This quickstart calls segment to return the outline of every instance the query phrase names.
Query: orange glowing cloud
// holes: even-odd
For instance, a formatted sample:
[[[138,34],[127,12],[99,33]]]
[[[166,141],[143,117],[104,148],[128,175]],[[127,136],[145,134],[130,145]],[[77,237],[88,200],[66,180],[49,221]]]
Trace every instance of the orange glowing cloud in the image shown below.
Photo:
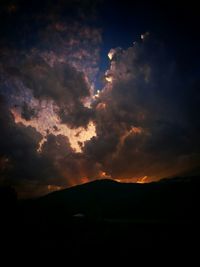
[[[147,176],[143,176],[145,177],[138,178],[136,182],[137,183],[141,183],[142,184],[147,182],[148,178]]]
[[[91,180],[87,177],[83,177],[82,179],[81,177],[81,183],[87,183]]]
[[[139,184],[148,183],[149,181],[148,176],[143,176],[145,177],[138,177],[140,178],[135,177],[127,178],[120,178],[114,179],[115,181],[125,183],[141,183]]]
[[[108,54],[108,58],[111,60],[112,60],[115,53],[115,50],[113,49],[111,49]]]
[[[111,83],[113,80],[112,76],[106,76],[105,78],[107,82]]]
[[[38,132],[42,134],[43,137],[41,141],[39,142],[38,147],[38,152],[40,152],[42,148],[43,143],[46,141],[46,136],[47,134],[62,135],[66,136],[69,140],[71,146],[74,151],[78,153],[82,152],[81,146],[84,146],[84,143],[89,140],[94,136],[96,136],[96,128],[93,122],[91,122],[88,124],[86,129],[82,127],[81,127],[74,129],[69,128],[66,124],[61,124],[60,120],[56,114],[51,107],[50,107],[42,109],[40,112],[37,118],[33,118],[33,119],[28,121],[22,118],[20,112],[16,109],[12,109],[11,111],[14,117],[15,121],[15,123],[21,123],[25,126],[31,126],[35,128]]]
[[[106,108],[106,103],[99,103],[97,106],[98,111],[99,110],[102,110]]]
[[[101,171],[99,174],[99,177],[102,179],[112,179],[111,175],[107,174],[105,171]]]
[[[138,135],[143,133],[144,131],[144,129],[140,127],[136,127],[132,126],[130,130],[125,131],[124,134],[121,135],[117,149],[118,154],[119,153],[122,146],[123,147],[125,141],[129,136],[134,135]]]

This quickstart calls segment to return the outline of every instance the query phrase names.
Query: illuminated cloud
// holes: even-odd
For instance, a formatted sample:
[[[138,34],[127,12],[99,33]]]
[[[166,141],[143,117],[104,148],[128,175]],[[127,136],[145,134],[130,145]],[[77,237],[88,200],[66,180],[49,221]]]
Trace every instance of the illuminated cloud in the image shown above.
[[[21,196],[39,195],[62,188],[97,179],[108,178],[126,182],[146,182],[159,179],[163,177],[189,173],[200,168],[199,113],[199,82],[198,67],[188,73],[189,66],[185,61],[186,55],[180,53],[181,63],[174,59],[174,55],[165,49],[165,45],[154,37],[149,32],[143,33],[133,45],[125,49],[119,47],[111,49],[108,54],[109,65],[102,77],[104,84],[100,90],[96,90],[95,83],[98,71],[103,67],[99,65],[100,50],[102,42],[102,30],[93,23],[96,15],[94,1],[59,1],[44,1],[42,9],[37,3],[31,12],[26,12],[30,3],[24,3],[24,9],[20,7],[21,1],[5,1],[1,5],[0,13],[5,27],[1,32],[0,54],[0,183],[14,185]]]
[[[147,39],[150,35],[150,33],[148,32],[144,32],[146,33],[141,34],[141,38],[144,42],[145,39],[146,41]]]
[[[25,126],[31,126],[35,128],[43,137],[41,141],[39,142],[38,147],[38,151],[41,151],[42,147],[42,144],[46,142],[46,137],[48,134],[52,134],[56,136],[61,135],[66,136],[69,140],[70,145],[75,152],[81,152],[84,145],[84,142],[91,139],[92,137],[96,135],[95,125],[92,122],[88,124],[86,128],[79,127],[75,129],[71,129],[66,125],[61,123],[58,116],[55,114],[53,110],[50,110],[51,105],[49,105],[48,109],[44,109],[39,113],[37,118],[30,120],[23,119],[17,112],[16,110],[12,109],[12,114],[14,115],[15,123],[21,123]]]
[[[91,82],[95,82],[95,77],[98,71],[99,54],[100,52],[99,46],[101,43],[101,30],[96,28],[87,26],[76,22],[69,24],[65,24],[60,22],[56,22],[51,24],[42,32],[41,36],[42,42],[48,49],[40,52],[41,56],[46,62],[48,64],[52,67],[58,62],[63,63],[70,63],[73,67],[79,71],[83,72],[88,78]]]
[[[93,138],[85,145],[84,152],[96,161],[100,163],[104,171],[113,178],[121,181],[136,182],[145,182],[159,179],[163,177],[179,175],[185,173],[187,169],[198,169],[200,154],[197,152],[199,148],[199,142],[197,142],[196,130],[199,126],[197,120],[194,121],[192,126],[189,118],[184,117],[192,110],[184,106],[189,96],[191,102],[193,88],[190,80],[185,77],[185,80],[180,79],[178,67],[173,60],[166,52],[163,44],[147,33],[142,36],[142,41],[136,42],[133,46],[126,49],[112,49],[108,56],[111,60],[110,67],[106,72],[106,77],[112,77],[112,82],[108,81],[93,106],[96,110],[96,130],[97,136]],[[183,165],[183,157],[187,163]],[[188,132],[188,125],[190,125],[190,129]],[[193,116],[197,113],[192,112]],[[194,111],[195,104],[192,109]]]
[[[106,79],[107,82],[112,83],[113,79],[112,76],[106,75],[105,79]]]
[[[139,178],[137,179],[136,183],[146,183],[148,181],[148,177],[147,176],[143,176],[145,177]]]
[[[29,16],[26,12],[26,3],[24,10],[16,0],[16,5],[6,4],[0,4],[3,8],[0,13],[5,12],[14,14],[22,23],[20,28],[12,31],[12,38],[6,33],[0,44],[0,92],[1,104],[0,127],[1,132],[0,145],[0,183],[10,184],[16,187],[21,196],[39,195],[60,188],[80,183],[84,177],[97,178],[100,170],[99,164],[95,163],[91,166],[90,160],[85,158],[82,152],[85,143],[97,134],[93,120],[94,112],[90,107],[94,97],[94,85],[96,74],[98,70],[99,52],[99,47],[101,43],[101,29],[89,25],[89,20],[93,13],[94,4],[85,8],[85,4],[79,4],[79,11],[77,15],[76,3],[70,0],[65,3],[58,1],[55,5],[43,3],[46,11],[44,15],[40,5],[31,11],[31,24],[35,25],[39,24],[43,27],[35,28],[34,32],[26,27]],[[68,16],[64,20],[61,13],[69,10],[69,5],[71,12],[74,8],[73,17]],[[9,137],[11,141],[5,141]],[[35,37],[36,42],[32,41]]]
[[[115,53],[115,50],[113,49],[111,49],[108,54],[108,58],[111,60],[112,60]]]

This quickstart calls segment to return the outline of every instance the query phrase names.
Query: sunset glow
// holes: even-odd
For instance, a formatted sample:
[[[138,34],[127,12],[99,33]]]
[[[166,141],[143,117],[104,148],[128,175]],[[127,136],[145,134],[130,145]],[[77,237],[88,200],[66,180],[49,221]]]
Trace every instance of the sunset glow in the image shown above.
[[[194,23],[195,14],[183,8],[184,4],[178,5],[159,5],[151,3],[143,5],[143,2],[104,1],[92,0],[83,1],[71,0],[67,1],[59,0],[31,1],[8,0],[0,2],[1,27],[0,32],[0,185],[12,185],[20,195],[42,195],[47,192],[101,179],[115,179],[121,182],[136,183],[147,183],[169,177],[198,174],[200,169],[199,120],[198,116],[199,104],[199,63],[198,20]]]
[[[2,258],[2,267],[11,259],[23,259],[29,254],[27,264],[38,256],[37,263],[41,263],[41,259],[44,255],[46,266],[48,258],[64,259],[64,265],[84,264],[92,260],[94,267],[102,260],[104,266],[111,256],[113,266],[115,258],[123,258],[122,267],[130,263],[137,266],[136,259],[141,252],[139,263],[144,258],[149,260],[148,252],[163,266],[167,258],[172,264],[176,255],[179,263],[182,257],[188,256],[188,266],[192,266],[195,261],[194,252],[198,251],[198,226],[200,167],[200,30],[199,1],[87,0],[0,0],[0,215],[2,254],[7,256]]]
[[[140,178],[135,177],[127,178],[121,178],[113,179],[116,181],[122,183],[141,183],[139,184],[148,183],[149,181],[149,180],[147,176],[143,176],[145,177],[138,177]]]
[[[64,124],[60,123],[60,121],[56,114],[52,112],[53,113],[48,113],[48,110],[43,110],[40,114],[38,118],[33,119],[30,121],[28,121],[22,118],[17,110],[13,109],[12,108],[12,113],[14,117],[16,123],[22,123],[25,127],[30,126],[35,128],[36,129],[42,134],[43,138],[38,145],[38,151],[41,151],[43,145],[46,139],[46,137],[47,131],[55,135],[59,135],[60,134],[66,136],[69,140],[71,146],[77,153],[82,151],[81,147],[80,146],[80,142],[84,147],[84,142],[89,140],[94,136],[96,136],[96,129],[94,123],[92,122],[88,124],[87,129],[81,128],[82,127],[75,129],[71,129]]]
[[[142,184],[148,182],[148,178],[149,177],[145,176],[141,178],[138,178],[136,182],[137,183],[141,183]]]

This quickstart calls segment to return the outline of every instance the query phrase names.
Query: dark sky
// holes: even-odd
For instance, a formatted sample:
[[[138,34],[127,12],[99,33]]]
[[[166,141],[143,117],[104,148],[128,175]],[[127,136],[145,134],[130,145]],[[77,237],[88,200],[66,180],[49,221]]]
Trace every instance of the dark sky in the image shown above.
[[[199,117],[200,87],[200,56],[199,17],[197,5],[190,1],[186,3],[173,2],[129,1],[78,0],[38,1],[0,1],[0,156],[0,184],[14,186],[21,197],[40,195],[51,191],[100,178],[111,178],[123,182],[146,182],[179,175],[198,175],[200,171],[200,142],[199,138],[200,122]]]

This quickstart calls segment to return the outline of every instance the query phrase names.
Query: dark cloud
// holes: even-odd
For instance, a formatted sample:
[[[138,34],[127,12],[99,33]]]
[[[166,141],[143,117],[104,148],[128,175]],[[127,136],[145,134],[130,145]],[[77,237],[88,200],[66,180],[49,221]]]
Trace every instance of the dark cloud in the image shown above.
[[[200,145],[198,137],[199,126],[198,113],[198,89],[199,84],[197,75],[184,77],[172,55],[166,52],[164,45],[147,33],[143,39],[127,49],[111,49],[111,66],[104,77],[109,77],[108,81],[90,108],[86,108],[81,100],[90,96],[90,90],[83,74],[67,64],[59,63],[49,66],[41,57],[31,56],[26,59],[17,71],[9,71],[9,75],[23,81],[24,85],[32,91],[35,98],[39,100],[50,99],[54,101],[57,106],[57,112],[63,121],[73,128],[80,126],[86,127],[90,119],[95,121],[97,135],[83,145],[80,141],[79,143],[84,153],[77,153],[73,150],[67,137],[60,134],[56,136],[48,132],[38,153],[38,145],[42,137],[34,128],[16,124],[6,105],[1,105],[1,109],[6,109],[1,112],[1,164],[2,179],[10,181],[18,177],[22,184],[26,183],[40,193],[48,191],[48,186],[53,184],[54,188],[69,186],[101,177],[110,177],[121,180],[128,179],[136,180],[140,177],[147,176],[149,180],[162,177],[175,175],[198,169],[200,156],[199,151]],[[21,109],[26,111],[30,117],[29,105]],[[8,135],[11,141],[4,142]],[[76,138],[80,135],[81,131],[77,131]]]
[[[99,46],[101,42],[101,30],[88,22],[94,18],[95,11],[98,1],[69,1],[65,2],[61,1],[45,1],[42,3],[31,3],[28,5],[23,1],[8,1],[1,4],[2,19],[5,23],[1,33],[0,51],[1,61],[0,65],[1,79],[1,93],[6,94],[11,106],[15,105],[21,108],[21,114],[24,119],[28,120],[32,117],[36,117],[41,108],[40,103],[36,102],[32,103],[35,97],[38,101],[47,100],[52,100],[57,106],[55,110],[62,121],[72,128],[81,126],[85,128],[93,116],[91,110],[84,104],[85,98],[90,97],[91,93],[91,87],[88,82],[94,82],[95,76],[98,70],[99,50]]]
[[[53,166],[53,169],[56,170],[56,174],[50,181],[48,173],[45,176],[49,184],[66,187],[67,186],[72,186],[78,183],[86,182],[92,179],[99,178],[100,173],[101,169],[98,163],[93,162],[82,153],[75,153],[73,149],[70,146],[69,142],[66,138],[66,136],[58,135],[59,136],[49,135],[48,134],[46,142],[43,145],[41,155],[45,160],[49,162],[50,166]]]
[[[28,105],[28,104],[24,102],[24,103],[21,108],[22,109],[21,114],[22,118],[24,118],[24,119],[29,121],[30,120],[35,117],[37,117],[37,111],[29,106]]]
[[[21,197],[24,197],[43,194],[59,188],[77,184],[77,183],[84,182],[83,178],[90,174],[90,177],[98,177],[98,166],[96,165],[91,166],[83,154],[77,153],[72,149],[66,136],[48,134],[40,152],[38,150],[40,141],[42,140],[41,134],[36,131],[35,128],[29,126],[27,127],[19,123],[16,124],[7,104],[5,100],[1,96],[0,103],[0,133],[0,184],[9,185],[11,184],[16,187]]]
[[[100,1],[46,1],[28,3],[20,1],[0,1],[0,14],[3,26],[0,30],[0,177],[1,183],[14,185],[23,196],[42,194],[49,191],[103,177],[111,177],[117,179],[135,181],[140,177],[148,176],[148,180],[185,173],[197,173],[200,167],[200,146],[199,135],[200,125],[198,115],[200,97],[198,59],[195,55],[198,45],[193,39],[195,30],[189,31],[192,25],[191,20],[183,30],[180,26],[185,20],[186,10],[177,14],[180,21],[175,23],[176,14],[168,9],[166,14],[172,14],[172,20],[167,28],[168,19],[161,19],[164,9],[157,6],[159,13],[150,26],[155,30],[155,37],[149,33],[143,34],[141,39],[128,48],[113,48],[109,54],[111,60],[109,69],[105,72],[105,82],[100,91],[95,94],[95,77],[99,70],[100,45],[102,44],[102,31],[95,21],[97,14],[96,6]],[[143,11],[142,6],[135,5],[134,16],[130,16],[131,6],[111,1],[107,11],[115,23],[109,38],[114,38],[118,29],[121,35],[120,22],[124,33],[132,33],[133,18],[137,17],[137,11]],[[144,13],[149,24],[156,11],[153,5],[149,10],[146,6]],[[90,121],[95,124],[97,134],[88,135]],[[121,16],[119,21],[114,18],[114,7]],[[185,29],[190,39],[184,42],[184,30]],[[162,27],[154,28],[158,21],[161,22]],[[74,150],[78,145],[82,151]],[[126,11],[129,16],[126,17],[122,10]]]
[[[38,143],[41,139],[41,136],[34,128],[30,127],[25,127],[21,124],[15,125],[14,119],[7,106],[4,100],[1,97],[0,128],[1,135],[0,144],[0,156],[5,159],[9,163],[7,167],[6,165],[1,176],[1,180],[5,178],[14,183],[19,183],[25,179],[31,179],[34,177],[36,177],[41,166],[38,153],[37,152]]]
[[[26,48],[33,44],[37,43],[42,28],[46,27],[51,23],[61,19],[68,22],[68,24],[74,21],[79,21],[82,23],[88,22],[95,19],[97,7],[100,1],[85,0],[81,1],[73,0],[64,1],[60,0],[45,0],[41,2],[35,1],[28,2],[21,0],[9,0],[7,1],[0,1],[0,11],[1,19],[4,25],[0,31],[1,37],[1,42],[9,44],[9,46],[20,47]]]
[[[101,41],[101,30],[90,22],[96,18],[96,5],[99,1],[48,1],[27,3],[20,1],[0,1],[0,13],[3,26],[0,30],[0,92],[2,96],[0,124],[1,137],[0,146],[0,159],[1,183],[11,184],[18,188],[22,195],[40,194],[48,191],[50,185],[52,189],[57,186],[66,186],[79,183],[84,176],[87,180],[88,175],[97,177],[99,167],[95,164],[86,171],[88,162],[81,153],[75,153],[71,146],[74,140],[69,142],[67,136],[71,134],[68,128],[76,129],[81,127],[88,129],[88,124],[94,116],[93,110],[88,107],[87,100],[91,98],[92,89],[90,83],[94,81],[95,74],[98,70],[99,48]],[[62,123],[68,126],[66,135],[59,134]],[[76,142],[83,147],[83,142]],[[82,130],[78,129],[80,136]],[[76,137],[76,131],[72,133]]]
[[[84,101],[91,96],[91,92],[90,87],[85,75],[74,67],[66,63],[61,63],[57,62],[53,66],[49,66],[43,58],[37,54],[33,53],[27,57],[22,54],[19,60],[19,53],[17,58],[11,60],[15,62],[8,62],[2,65],[2,82],[1,89],[2,93],[7,95],[7,98],[12,99],[12,106],[16,105],[21,107],[21,114],[24,119],[29,120],[35,116],[36,118],[41,107],[35,104],[31,104],[31,99],[36,99],[41,102],[42,100],[51,101],[55,104],[55,111],[59,116],[62,122],[67,124],[71,128],[81,127],[86,127],[93,116],[93,112],[90,108],[86,107]]]
[[[195,119],[197,115],[197,105],[196,98],[199,95],[193,92],[198,89],[198,76],[183,76],[172,56],[166,52],[165,47],[153,37],[146,35],[146,37],[142,40],[126,50],[121,49],[111,50],[111,65],[106,74],[109,82],[102,91],[99,98],[95,104],[96,113],[97,137],[90,141],[85,148],[85,153],[91,155],[94,159],[102,163],[105,171],[113,177],[118,178],[134,178],[145,176],[149,176],[151,180],[166,176],[172,176],[182,172],[190,166],[191,169],[200,167],[198,162],[200,157],[199,151],[200,145],[197,136],[197,130],[199,127],[199,120]],[[194,87],[194,80],[196,80],[196,87]]]
[[[45,99],[54,101],[58,108],[58,113],[62,121],[72,127],[86,126],[91,118],[92,114],[91,110],[89,108],[85,107],[83,102],[85,98],[90,96],[90,92],[89,85],[85,79],[83,74],[71,66],[67,64],[62,63],[58,63],[51,67],[41,58],[37,58],[33,57],[23,64],[23,67],[20,68],[21,73],[25,86],[31,89],[33,93],[34,97],[40,100]]]

